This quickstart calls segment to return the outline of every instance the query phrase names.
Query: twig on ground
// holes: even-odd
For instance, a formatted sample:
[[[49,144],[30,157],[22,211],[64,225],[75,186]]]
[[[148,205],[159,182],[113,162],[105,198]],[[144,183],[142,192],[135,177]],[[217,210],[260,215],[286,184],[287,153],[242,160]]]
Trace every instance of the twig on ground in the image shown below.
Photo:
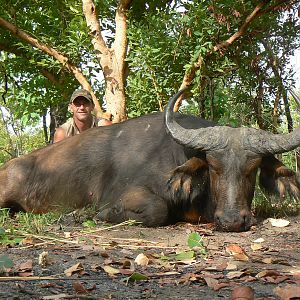
[[[50,240],[59,242],[64,243],[77,244],[80,242],[71,240],[59,238],[48,236],[39,236],[41,235],[26,234],[26,233],[23,235],[27,236],[31,236],[38,239],[43,240]]]
[[[135,225],[140,223],[134,220],[127,220],[129,221],[125,221],[121,223],[113,225],[103,228],[99,228],[94,230],[90,230],[89,232],[81,234],[79,235],[89,235],[89,234],[98,232],[108,230],[119,227],[129,225]]]
[[[84,295],[76,294],[72,295],[64,294],[58,294],[58,295],[44,296],[40,299],[47,300],[55,299],[90,299],[94,300],[95,299],[99,299],[99,297],[88,295]],[[59,295],[59,298],[58,297]]]

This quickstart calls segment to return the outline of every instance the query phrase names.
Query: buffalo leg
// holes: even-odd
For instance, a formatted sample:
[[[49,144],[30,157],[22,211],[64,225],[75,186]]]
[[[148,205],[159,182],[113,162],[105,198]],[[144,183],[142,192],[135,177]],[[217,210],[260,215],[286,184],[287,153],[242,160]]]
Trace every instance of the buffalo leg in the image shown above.
[[[153,193],[143,188],[130,188],[130,190],[125,193],[121,196],[120,200],[111,205],[108,204],[109,207],[103,209],[98,215],[100,219],[106,221],[114,223],[119,223],[131,219],[140,222],[144,225],[149,227],[153,227],[165,225],[168,223],[168,209],[166,201]]]

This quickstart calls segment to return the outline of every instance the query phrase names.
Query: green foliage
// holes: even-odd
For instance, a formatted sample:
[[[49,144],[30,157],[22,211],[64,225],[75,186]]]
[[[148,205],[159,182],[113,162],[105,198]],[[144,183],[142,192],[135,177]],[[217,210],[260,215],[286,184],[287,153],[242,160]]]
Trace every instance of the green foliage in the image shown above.
[[[195,232],[191,232],[188,237],[188,239],[187,243],[189,247],[198,253],[202,256],[205,257],[207,254],[207,250],[203,242],[202,236],[199,233]]]
[[[1,273],[6,270],[4,269],[12,268],[14,265],[13,261],[6,255],[1,255],[0,258],[0,273]]]
[[[15,222],[17,222],[19,226],[19,230],[20,230],[34,234],[39,234],[43,232],[47,229],[49,225],[53,224],[58,218],[57,214],[51,213],[39,215],[28,213],[21,212],[17,214],[15,218]]]
[[[13,158],[30,152],[34,150],[45,146],[46,144],[44,140],[44,134],[42,130],[38,128],[33,128],[27,127],[25,130],[19,121],[14,122],[10,119],[4,120],[4,122],[0,120],[0,165],[7,161]]]
[[[199,1],[177,1],[175,5],[163,10],[157,9],[155,14],[151,14],[137,20],[133,18],[129,26],[128,33],[130,49],[128,60],[130,71],[127,82],[128,102],[128,112],[130,117],[162,109],[172,94],[177,91],[184,75],[199,58],[203,59],[203,67],[196,73],[194,93],[194,101],[204,101],[202,116],[235,126],[246,125],[255,125],[257,114],[255,110],[255,105],[258,85],[263,79],[265,90],[263,101],[263,113],[266,128],[272,129],[271,115],[279,83],[272,70],[270,61],[271,55],[263,45],[263,41],[269,41],[274,55],[279,58],[282,77],[285,87],[291,86],[294,82],[292,77],[293,71],[288,63],[289,57],[299,45],[299,37],[297,33],[299,22],[296,17],[295,7],[290,9],[287,18],[283,11],[277,10],[271,14],[261,15],[251,26],[248,33],[235,43],[234,47],[229,48],[226,52],[207,55],[215,45],[226,40],[238,30],[246,18],[253,10],[254,6],[252,2],[236,1]],[[213,84],[213,92],[208,84],[203,95],[198,95],[198,85],[205,80]],[[189,111],[188,106],[184,109]]]
[[[188,245],[190,248],[199,247],[203,247],[202,237],[201,237],[199,233],[195,232],[193,232],[189,234],[188,239]]]
[[[8,209],[0,209],[0,244],[11,245],[19,244],[23,240],[25,236],[29,235],[38,234],[44,234],[48,232],[50,226],[54,224],[58,220],[60,216],[54,213],[50,213],[42,215],[38,215],[34,214],[21,212],[16,214],[15,216],[11,216]]]
[[[23,239],[16,231],[14,226],[13,219],[12,220],[9,213],[9,209],[0,209],[0,245],[3,244],[8,244],[10,245],[19,244],[22,239]]]
[[[0,208],[0,228],[4,227],[9,222],[10,218],[9,209],[2,208],[1,210]]]
[[[181,252],[175,255],[175,259],[178,261],[185,261],[193,259],[195,256],[195,252],[192,250],[188,251]]]
[[[286,196],[286,197],[282,199],[277,196],[273,196],[267,195],[257,186],[255,193],[253,201],[253,210],[256,217],[261,218],[266,218],[270,217],[277,218],[295,215],[299,214],[300,210],[300,204],[299,200],[294,198],[290,196]]]
[[[85,227],[92,228],[90,227],[95,227],[97,225],[95,221],[93,220],[88,219],[81,224]]]
[[[19,244],[23,239],[23,237],[21,237],[16,234],[9,231],[7,232],[2,228],[0,226],[0,245],[12,245]],[[0,264],[0,271],[1,269],[1,262]]]
[[[122,280],[127,283],[129,282],[133,282],[140,281],[148,280],[148,277],[147,276],[143,274],[138,272],[134,272],[134,273],[127,277]]]
[[[278,195],[266,195],[257,184],[253,201],[253,209],[257,217],[264,217],[262,218],[271,217],[283,217],[289,215],[294,215],[299,214],[300,210],[300,201],[289,195],[281,199]],[[289,168],[296,171],[296,160],[295,156],[297,151],[292,151],[290,152],[281,154],[278,158]]]

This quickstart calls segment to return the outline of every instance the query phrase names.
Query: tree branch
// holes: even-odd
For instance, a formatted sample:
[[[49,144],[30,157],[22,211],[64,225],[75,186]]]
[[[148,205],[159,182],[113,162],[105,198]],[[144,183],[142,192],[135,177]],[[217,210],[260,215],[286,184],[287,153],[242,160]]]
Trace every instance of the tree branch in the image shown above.
[[[88,26],[90,30],[90,34],[92,37],[92,43],[99,63],[101,59],[101,55],[107,55],[109,51],[109,49],[106,44],[102,36],[100,22],[98,21],[98,17],[96,9],[93,1],[91,0],[82,0],[83,6],[83,12],[86,19],[87,26]]]
[[[57,51],[53,48],[39,41],[38,39],[34,38],[16,26],[12,24],[0,17],[0,27],[1,27],[9,31],[18,38],[22,40],[45,53],[53,57],[57,60],[70,72],[71,72],[81,85],[82,87],[90,92],[94,101],[97,114],[102,114],[103,112],[100,106],[97,98],[92,89],[90,84],[82,73],[81,70],[74,65],[69,62],[67,57]]]
[[[132,2],[132,0],[120,0],[116,11],[116,15],[115,19],[116,25],[115,40],[113,48],[115,51],[118,65],[122,70],[121,72],[122,74],[125,66],[125,62],[127,46],[127,34],[126,32],[127,26],[126,22],[127,18],[126,13],[129,7]]]
[[[190,70],[186,73],[184,77],[181,85],[180,90],[185,88],[190,85],[195,76],[196,71],[202,68],[204,62],[214,53],[219,51],[223,52],[238,39],[245,34],[250,25],[253,21],[259,14],[262,10],[271,0],[265,0],[261,1],[247,17],[245,21],[238,30],[238,31],[225,41],[222,42],[214,46],[212,50],[206,55],[206,57],[199,56],[197,62],[193,64]],[[177,101],[174,107],[174,111],[178,111],[179,108],[183,99],[184,95],[177,100]]]

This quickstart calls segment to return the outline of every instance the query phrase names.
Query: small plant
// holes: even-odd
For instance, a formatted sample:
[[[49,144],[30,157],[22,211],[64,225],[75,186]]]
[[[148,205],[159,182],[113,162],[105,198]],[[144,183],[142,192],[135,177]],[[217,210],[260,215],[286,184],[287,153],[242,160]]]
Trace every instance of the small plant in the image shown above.
[[[9,209],[3,208],[4,209],[0,209],[0,227],[3,227],[7,225],[10,221],[11,220],[10,217]]]
[[[5,228],[0,227],[0,245],[11,245],[18,244],[22,241],[23,237],[20,237],[15,231],[7,230],[3,229]]]
[[[56,214],[51,213],[40,215],[29,213],[28,213],[21,212],[16,215],[15,220],[16,221],[18,225],[18,229],[29,233],[35,234],[39,234],[43,232],[45,232],[47,227],[55,222],[58,218]]]
[[[91,228],[96,226],[97,224],[94,220],[88,219],[86,220],[81,224],[85,227],[90,228]]]
[[[187,243],[189,247],[190,248],[198,252],[200,255],[205,256],[207,255],[207,250],[203,242],[202,236],[198,233],[197,232],[193,232],[189,234]]]

